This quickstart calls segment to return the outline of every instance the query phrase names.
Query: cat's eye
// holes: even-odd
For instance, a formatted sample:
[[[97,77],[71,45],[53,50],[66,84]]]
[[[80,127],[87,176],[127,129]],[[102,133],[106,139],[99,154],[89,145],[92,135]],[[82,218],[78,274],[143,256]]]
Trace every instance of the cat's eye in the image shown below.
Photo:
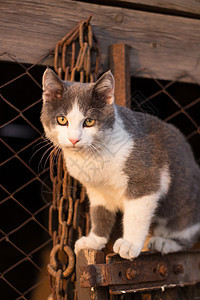
[[[85,120],[83,124],[84,127],[90,127],[94,126],[95,122],[95,120],[90,118],[89,118],[85,119]]]
[[[58,124],[64,126],[64,125],[68,125],[68,121],[66,117],[60,116],[56,118],[58,119],[57,120]]]

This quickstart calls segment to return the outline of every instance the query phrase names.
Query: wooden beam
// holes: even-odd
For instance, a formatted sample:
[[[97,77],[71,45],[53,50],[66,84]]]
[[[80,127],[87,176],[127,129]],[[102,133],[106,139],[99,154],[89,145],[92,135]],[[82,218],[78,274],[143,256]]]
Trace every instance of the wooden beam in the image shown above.
[[[124,44],[115,44],[110,46],[110,67],[115,79],[115,104],[130,107],[131,105],[131,93],[130,72],[130,67],[129,69],[130,61],[130,47]]]
[[[147,7],[153,11],[160,9],[161,10],[165,11],[165,10],[173,12],[178,14],[182,14],[189,15],[189,14],[200,15],[200,2],[197,0],[169,0],[161,0],[163,1],[157,0],[115,0],[116,4],[114,5],[119,5],[123,4],[124,7],[126,5],[124,4],[132,5],[133,8],[136,4],[138,8],[139,7]]]
[[[131,75],[137,75],[143,77],[148,77],[152,75],[156,78],[170,80],[174,80],[178,77],[185,74],[189,74],[189,76],[184,77],[180,80],[187,81],[196,81],[200,82],[200,46],[199,42],[200,32],[200,20],[166,15],[114,7],[97,5],[68,0],[61,0],[57,2],[53,0],[38,0],[34,1],[28,0],[9,0],[5,1],[1,1],[0,10],[0,34],[1,38],[0,53],[7,52],[13,55],[18,61],[28,63],[37,63],[43,55],[53,49],[58,41],[81,20],[86,19],[91,13],[93,16],[92,21],[93,29],[99,39],[102,52],[102,71],[109,69],[108,58],[108,47],[113,44],[118,43],[123,43],[128,45],[132,48],[130,55],[130,71]],[[6,54],[0,56],[0,60],[5,60],[12,61],[12,58]],[[44,64],[53,64],[53,59],[43,61]]]

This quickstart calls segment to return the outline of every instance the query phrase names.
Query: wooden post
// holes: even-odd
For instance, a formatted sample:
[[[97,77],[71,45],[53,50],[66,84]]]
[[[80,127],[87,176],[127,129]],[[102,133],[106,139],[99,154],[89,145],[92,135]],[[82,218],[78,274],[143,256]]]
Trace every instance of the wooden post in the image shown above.
[[[124,44],[115,44],[110,46],[110,67],[115,79],[115,103],[119,105],[126,106],[130,108],[131,104],[131,93],[130,72],[130,47]]]
[[[80,280],[82,280],[82,278],[80,278],[80,267],[83,266],[91,264],[101,264],[105,263],[105,256],[103,252],[102,251],[98,251],[91,249],[84,249],[79,252],[77,256],[76,267],[76,287],[77,299],[80,300],[105,300],[109,299],[108,294],[108,288],[104,287],[100,287],[82,288],[80,285]]]

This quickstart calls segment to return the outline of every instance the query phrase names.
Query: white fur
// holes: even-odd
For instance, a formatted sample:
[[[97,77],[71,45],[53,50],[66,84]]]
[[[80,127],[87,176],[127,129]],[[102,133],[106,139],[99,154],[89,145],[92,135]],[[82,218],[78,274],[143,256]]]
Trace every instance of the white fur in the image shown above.
[[[175,241],[168,239],[160,237],[153,237],[149,240],[148,245],[148,249],[151,250],[155,250],[162,253],[163,254],[168,254],[168,253],[180,251],[182,249],[181,245],[180,245]]]
[[[87,193],[89,197],[91,206],[103,206],[110,211],[115,213],[119,210],[123,211],[124,209],[124,192],[127,184],[126,177],[123,181],[123,177],[118,183],[118,187],[114,188],[113,186],[109,186],[109,182],[107,185],[103,184],[95,187],[95,188],[87,186]],[[125,185],[120,188],[119,184],[120,185],[124,180],[125,181]],[[118,176],[114,176],[116,180],[119,178],[116,178]],[[117,183],[116,181],[116,185],[117,187]]]
[[[114,125],[114,129],[107,134],[106,140],[104,140],[99,148],[94,153],[90,150],[84,151],[72,151],[75,149],[63,149],[67,167],[71,175],[76,178],[85,185],[89,195],[94,195],[90,197],[93,205],[105,204],[105,201],[109,201],[108,197],[112,203],[108,203],[109,206],[116,205],[115,201],[118,194],[120,199],[127,185],[127,177],[122,171],[124,163],[133,147],[133,142],[131,138],[125,130],[121,121],[117,120]],[[88,135],[90,134],[89,127],[88,129]],[[115,209],[119,208],[118,205]],[[94,197],[97,199],[92,199]]]
[[[92,142],[92,138],[95,133],[96,135],[96,128],[94,127],[86,128],[88,127],[83,127],[83,125],[85,118],[83,114],[80,110],[77,102],[76,100],[71,110],[66,116],[66,117],[68,121],[68,126],[62,126],[58,125],[57,124],[56,129],[58,140],[58,144],[63,148],[68,147],[72,147],[72,142],[71,144],[70,139],[79,140],[81,141],[77,143],[75,147],[71,148],[71,151],[77,150],[81,146],[90,144]]]
[[[192,226],[180,231],[176,231],[172,232],[169,234],[170,238],[178,238],[182,239],[189,240],[195,235],[199,232],[200,232],[200,223],[193,225]]]
[[[83,114],[79,109],[78,103],[75,101],[74,105],[72,109],[67,115],[67,119],[69,123],[68,130],[68,139],[81,139],[83,132],[83,123],[85,119],[84,115]]]
[[[188,241],[190,241],[200,230],[200,223],[195,224],[180,231],[174,231],[170,230],[167,226],[167,222],[165,219],[157,218],[156,221],[158,224],[154,230],[153,233],[154,236],[149,240],[148,245],[149,250],[155,250],[160,252],[163,254],[180,251],[183,247],[175,241],[172,240],[175,239],[182,239]]]
[[[164,195],[168,192],[171,180],[171,178],[169,172],[168,166],[167,165],[162,169],[161,173],[160,188],[158,192],[159,196],[160,197]]]
[[[124,224],[123,222],[124,230],[123,239],[117,240],[114,245],[114,252],[119,253],[122,258],[131,259],[138,256],[142,248],[149,229],[151,219],[156,207],[158,199],[159,199],[159,195],[157,193],[152,195],[142,197],[138,199],[128,200],[124,201]]]
[[[157,193],[141,197],[141,198],[129,200],[124,201],[124,233],[123,238],[116,241],[114,245],[114,252],[119,253],[121,257],[131,259],[138,256],[143,247],[149,228],[154,212],[157,206],[158,201],[161,195],[167,193],[169,187],[170,181],[169,173],[166,167],[162,170],[160,182],[160,188]]]
[[[107,238],[103,237],[100,237],[93,233],[91,233],[86,237],[84,236],[79,239],[75,244],[75,250],[74,250],[76,254],[82,249],[87,248],[91,248],[95,250],[99,250],[103,249],[108,241]]]
[[[195,224],[180,231],[171,231],[167,226],[167,222],[165,219],[157,218],[155,219],[158,224],[154,230],[153,232],[154,236],[159,236],[164,238],[179,239],[189,240],[200,231],[200,223]]]
[[[114,252],[119,254],[122,258],[128,259],[132,259],[136,257],[140,254],[141,250],[141,244],[137,243],[139,244],[134,243],[134,244],[122,238],[118,238],[113,247]]]

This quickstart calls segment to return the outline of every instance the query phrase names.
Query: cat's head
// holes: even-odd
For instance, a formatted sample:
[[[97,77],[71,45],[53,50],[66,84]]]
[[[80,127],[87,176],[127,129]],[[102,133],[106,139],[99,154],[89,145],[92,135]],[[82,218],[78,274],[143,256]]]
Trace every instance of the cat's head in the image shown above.
[[[41,116],[41,120],[45,131],[46,137],[52,141],[53,143],[61,148],[78,149],[84,148],[92,144],[103,136],[105,132],[112,129],[115,120],[114,113],[114,79],[112,73],[109,71],[104,74],[98,79],[96,83],[79,83],[66,81],[62,81],[51,69],[47,68],[43,76],[43,106]]]

